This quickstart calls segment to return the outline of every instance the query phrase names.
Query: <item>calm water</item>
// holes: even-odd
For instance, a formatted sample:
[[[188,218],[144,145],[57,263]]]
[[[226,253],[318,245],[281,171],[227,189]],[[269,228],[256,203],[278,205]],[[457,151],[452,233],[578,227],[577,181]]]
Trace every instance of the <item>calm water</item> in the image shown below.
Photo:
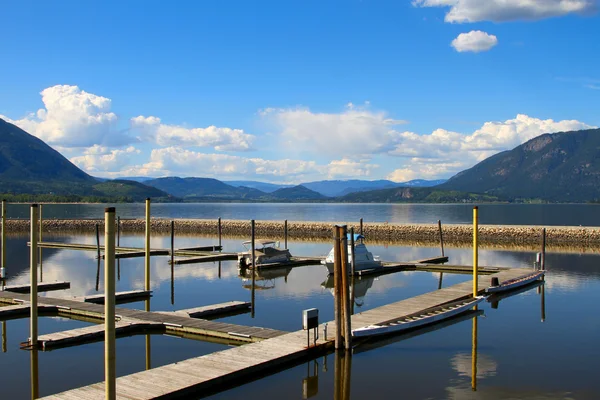
[[[351,360],[350,399],[395,399],[400,397],[412,399],[595,399],[600,398],[600,383],[596,377],[600,358],[598,305],[600,301],[600,255],[549,253],[547,257],[548,275],[544,290],[544,305],[536,289],[502,300],[494,310],[488,302],[480,307],[485,316],[478,317],[477,392],[471,390],[472,320],[467,318],[423,334],[397,338],[389,344],[375,343],[370,350],[358,350]],[[327,286],[327,270],[320,265],[267,273],[258,280],[256,315],[244,314],[223,319],[228,322],[287,330],[301,329],[301,310],[313,307],[319,308],[321,321],[333,320],[333,298]],[[175,266],[173,282],[167,257],[152,257],[152,310],[168,311],[233,300],[250,301],[249,282],[239,276],[235,262]],[[213,396],[219,399],[257,399],[302,398],[304,387],[317,399],[333,399],[336,381],[342,381],[341,370],[336,374],[333,354]],[[103,380],[103,342],[86,345],[38,353],[39,394],[46,395]],[[152,368],[227,348],[222,344],[158,335],[153,337],[138,336],[117,339],[117,374],[121,376],[145,369],[148,349]],[[56,297],[81,296],[103,292],[103,269],[99,274],[94,252],[44,249],[42,270],[44,281],[69,280],[72,289],[45,294]],[[358,281],[356,288],[355,312],[361,311],[437,289],[440,282],[440,273],[406,272]],[[0,353],[0,385],[3,399],[24,399],[30,397],[30,369],[33,354],[19,349],[19,343],[28,338],[28,319],[5,321],[6,352]],[[26,237],[10,239],[7,245],[9,284],[24,284],[28,282]],[[480,264],[513,267],[531,266],[534,253],[490,250],[481,250]],[[409,260],[438,255],[439,249],[371,245],[371,251],[387,260]],[[143,259],[120,260],[119,291],[143,288]],[[82,327],[88,323],[57,318],[41,318],[40,334]],[[290,242],[290,250],[297,255],[315,255],[328,253],[330,245],[326,243]],[[468,264],[472,258],[470,249],[450,249],[446,250],[452,263]],[[176,237],[176,247],[215,244],[215,238]],[[94,244],[94,236],[53,237],[45,234],[45,239]],[[469,276],[444,274],[442,284],[447,286],[467,280]],[[124,236],[121,241],[123,245],[142,246],[142,236]],[[226,251],[242,250],[239,240],[223,240]],[[152,247],[168,247],[168,237],[152,237]],[[143,302],[121,306],[143,308]],[[542,306],[547,317],[542,321]]]
[[[152,204],[152,216],[164,218],[182,218],[215,219],[219,217],[226,219],[286,220],[295,221],[358,221],[361,217],[366,222],[414,223],[434,223],[439,219],[446,223],[470,223],[472,219],[472,204],[328,204],[312,203],[308,204],[296,203],[287,204],[227,203],[187,203],[183,204]],[[600,226],[600,205],[576,204],[482,204],[480,208],[480,223],[485,224],[512,225],[565,225]],[[105,204],[91,204],[61,205],[49,204],[43,206],[43,217],[48,218],[103,218]],[[123,218],[143,218],[145,214],[145,204],[116,204],[117,214]],[[10,204],[6,215],[15,218],[29,218],[29,206],[22,204]]]

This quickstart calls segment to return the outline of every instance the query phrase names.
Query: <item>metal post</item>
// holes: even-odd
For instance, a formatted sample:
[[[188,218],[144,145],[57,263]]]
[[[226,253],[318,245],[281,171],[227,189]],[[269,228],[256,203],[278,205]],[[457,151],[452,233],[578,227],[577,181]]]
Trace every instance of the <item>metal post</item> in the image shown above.
[[[37,227],[38,217],[38,204],[32,204],[30,210],[30,281],[30,346],[37,349],[38,327],[38,304],[37,281],[37,267],[38,245],[38,231]]]
[[[363,231],[363,218],[360,218],[360,235],[362,236],[364,234]]]
[[[116,398],[116,360],[115,337],[115,237],[114,233],[115,219],[115,207],[110,207],[105,209],[105,274],[104,278],[105,288],[105,374],[105,400],[113,400]]]
[[[255,277],[257,269],[256,263],[255,248],[255,220],[251,220],[251,246],[252,268],[251,272],[252,274],[252,286],[251,295],[252,297],[251,301],[252,305],[251,312],[251,317],[254,318],[255,314]]]
[[[444,246],[442,229],[441,220],[438,220],[438,223],[439,237],[440,240],[441,254],[443,258],[445,256],[444,251]]]
[[[101,259],[101,252],[100,243],[99,228],[99,224],[96,223],[95,228],[96,235],[97,253],[97,259]]]
[[[342,250],[341,279],[342,283],[343,305],[344,309],[343,313],[344,317],[344,329],[345,349],[348,350],[352,348],[351,318],[350,309],[349,283],[348,280],[348,256],[347,233],[347,227],[342,225],[342,235],[343,235],[341,252]]]
[[[545,270],[545,266],[546,248],[546,228],[543,228],[542,233],[542,251],[541,266],[541,270]]]
[[[43,250],[40,246],[39,249],[39,254],[38,258],[39,268],[39,278],[40,282],[43,282],[43,261],[42,254]],[[42,207],[43,207],[40,203],[39,208],[39,227],[38,242],[42,241],[43,222],[42,211]]]
[[[0,272],[0,278],[6,279],[6,272],[5,268],[6,262],[6,231],[5,227],[6,221],[6,200],[2,199],[1,221],[2,225],[1,230],[1,243],[2,251],[0,259],[1,259]]]
[[[284,222],[284,237],[285,249],[288,249],[288,222],[286,219]]]
[[[476,205],[473,209],[473,297],[476,297],[478,294],[478,208]]]
[[[150,198],[146,198],[146,208],[145,223],[146,227],[145,232],[145,290],[148,291],[150,290],[150,234],[151,230],[150,223],[151,223],[150,218],[150,212],[151,214],[150,205]]]
[[[219,251],[222,251],[222,221],[220,216],[218,219],[218,242],[220,249]]]
[[[341,253],[340,244],[341,236],[339,227],[335,225],[334,230],[334,302],[335,324],[336,335],[335,338],[335,348],[338,349],[342,347],[342,341],[341,343],[342,335],[341,312],[341,303],[340,292],[341,290],[339,281],[340,275]]]

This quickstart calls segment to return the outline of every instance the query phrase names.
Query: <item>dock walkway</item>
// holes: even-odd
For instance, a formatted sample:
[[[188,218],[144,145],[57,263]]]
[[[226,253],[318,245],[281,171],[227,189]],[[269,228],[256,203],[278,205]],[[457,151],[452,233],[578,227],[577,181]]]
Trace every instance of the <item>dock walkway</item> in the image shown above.
[[[331,328],[328,333],[328,340],[320,339],[315,347],[306,348],[306,332],[300,331],[294,332],[259,342],[179,362],[121,377],[116,380],[117,398],[143,400],[159,398],[164,399],[179,398],[209,389],[214,390],[217,385],[224,388],[242,379],[259,378],[292,362],[322,354],[333,346],[331,339],[335,337],[334,326],[330,323]],[[352,316],[352,327],[356,328],[373,324],[379,324],[429,308],[472,296],[472,280],[442,289],[363,312]],[[105,399],[104,382],[94,384],[45,397],[43,399]],[[492,275],[501,282],[531,273],[530,269],[515,268],[502,271]],[[478,286],[481,293],[489,286],[489,279],[481,279]]]

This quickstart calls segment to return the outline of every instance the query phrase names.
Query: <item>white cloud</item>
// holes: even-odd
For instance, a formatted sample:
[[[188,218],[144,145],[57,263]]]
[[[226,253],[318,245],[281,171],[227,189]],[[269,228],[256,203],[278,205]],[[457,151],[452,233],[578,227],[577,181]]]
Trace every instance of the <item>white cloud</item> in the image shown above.
[[[491,35],[485,32],[477,30],[477,31],[474,30],[467,33],[461,33],[451,42],[451,46],[455,48],[457,52],[480,52],[487,51],[497,45],[498,41],[497,37],[495,35]]]
[[[84,155],[73,157],[69,160],[80,168],[90,173],[113,171],[117,171],[126,166],[130,163],[130,157],[135,154],[139,154],[142,152],[131,145],[125,149],[112,150],[102,146],[95,145],[85,150]]]
[[[353,161],[344,157],[343,159],[330,162],[327,167],[328,174],[328,178],[332,179],[341,177],[342,178],[350,177],[368,179],[371,175],[373,171],[379,168],[379,165],[371,164],[369,160],[365,160]]]
[[[404,132],[400,134],[400,141],[395,149],[388,154],[409,159],[402,166],[388,175],[388,179],[399,182],[417,178],[436,178],[447,177],[473,165],[498,152],[511,149],[541,134],[595,128],[595,127],[576,120],[555,121],[551,119],[543,120],[520,114],[514,119],[501,122],[485,122],[481,128],[470,134],[464,134],[438,129],[427,135],[421,135],[411,132]]]
[[[149,117],[139,116],[131,119],[131,124],[133,128],[139,130],[142,134],[142,138],[149,140],[154,140],[159,146],[185,146],[212,147],[218,151],[247,151],[252,149],[252,144],[255,138],[253,135],[247,134],[242,129],[235,129],[212,126],[205,128],[186,128],[181,126],[162,124],[160,118],[152,116]]]
[[[445,22],[459,23],[485,21],[502,22],[520,20],[536,20],[561,16],[573,13],[588,13],[594,10],[596,5],[596,0],[413,0],[412,5],[419,7],[449,7],[450,9],[445,17]]]
[[[49,144],[65,147],[87,147],[96,144],[112,146],[130,143],[133,139],[116,130],[117,116],[110,111],[111,105],[110,99],[83,91],[78,86],[62,85],[58,85],[44,89],[41,93],[44,108],[19,120],[6,119]]]
[[[317,152],[335,157],[343,157],[349,155],[371,154],[384,152],[390,149],[396,141],[396,132],[392,127],[406,122],[389,118],[385,112],[377,112],[371,111],[364,107],[357,107],[350,102],[342,113],[313,113],[307,108],[283,109],[268,108],[259,112],[263,119],[273,127],[281,137],[284,146],[289,149],[305,151],[312,153]]]

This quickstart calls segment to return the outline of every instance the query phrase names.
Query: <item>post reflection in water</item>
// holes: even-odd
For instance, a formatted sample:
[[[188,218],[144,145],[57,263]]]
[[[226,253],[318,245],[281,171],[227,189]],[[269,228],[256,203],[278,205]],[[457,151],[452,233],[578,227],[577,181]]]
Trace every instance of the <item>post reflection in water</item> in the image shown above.
[[[477,391],[477,364],[478,330],[478,316],[476,315],[472,320],[472,369],[471,386],[473,391]],[[479,306],[475,305],[473,310],[477,311]]]
[[[175,289],[174,276],[174,264],[173,259],[170,265],[171,269],[171,305],[174,305],[175,301],[175,293],[174,287]]]
[[[438,290],[442,289],[443,277],[443,272],[440,272],[438,287]]]
[[[335,351],[334,391],[334,400],[350,400],[351,378],[352,351],[345,352],[341,351]]]
[[[145,335],[145,356],[146,354],[145,361],[146,361],[145,366],[146,370],[152,369],[151,368],[151,336],[152,335],[149,334]],[[150,299],[146,299],[148,300],[145,300],[145,311],[149,312],[150,310]]]
[[[318,364],[317,360],[307,363],[307,371],[306,378],[303,379],[303,391],[302,398],[307,399],[313,397],[318,394],[319,377],[318,376]],[[311,372],[311,363],[312,365],[312,375]]]
[[[545,282],[541,282],[543,283],[538,287],[538,293],[540,294],[541,300],[541,322],[545,322],[546,317],[545,302]]]
[[[7,339],[6,334],[7,336],[6,329],[6,321],[2,321],[2,352],[5,353],[7,352]]]
[[[31,389],[31,399],[37,399],[39,396],[39,376],[38,353],[38,349],[34,347],[30,351],[30,367]]]
[[[96,284],[95,289],[97,293],[99,291],[100,273],[100,266],[101,262],[100,258],[98,258],[97,263],[97,269],[96,280]]]

